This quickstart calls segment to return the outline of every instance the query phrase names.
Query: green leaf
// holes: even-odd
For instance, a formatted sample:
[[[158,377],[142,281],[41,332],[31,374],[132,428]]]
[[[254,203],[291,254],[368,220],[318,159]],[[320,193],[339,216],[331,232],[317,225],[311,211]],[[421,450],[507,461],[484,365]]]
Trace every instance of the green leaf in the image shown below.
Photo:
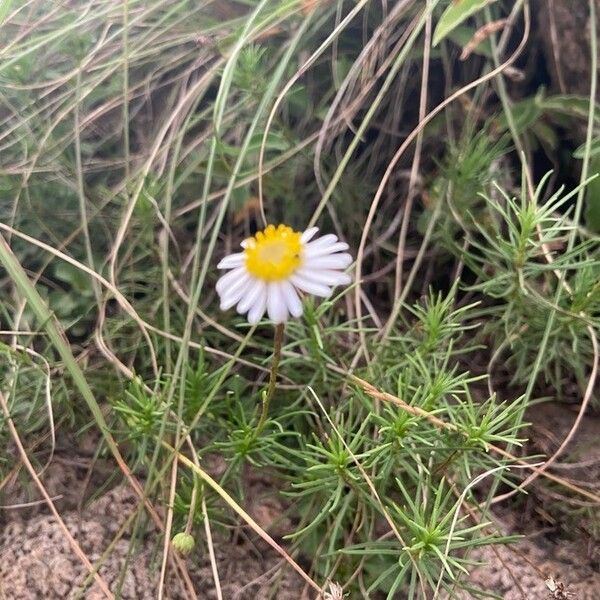
[[[541,103],[540,92],[534,97],[527,98],[514,104],[512,108],[512,115],[516,130],[520,133],[528,129],[541,118],[544,112]],[[495,122],[496,127],[501,131],[508,131],[508,121],[506,113],[502,112]]]
[[[589,182],[586,188],[586,198],[585,221],[588,228],[596,233],[600,232],[600,177],[598,177]],[[600,172],[600,156],[596,155],[590,162],[590,167],[589,172],[592,174]]]
[[[591,142],[589,156],[593,157],[600,154],[600,137],[595,137]],[[586,144],[584,143],[575,150],[572,157],[579,159],[583,159],[585,155],[586,149]]]
[[[489,4],[497,0],[458,0],[451,3],[446,9],[438,22],[434,33],[433,42],[434,47],[440,43],[449,33],[471,16]]]
[[[531,129],[533,134],[547,149],[556,150],[558,143],[558,137],[556,131],[556,129],[542,121],[540,121],[533,124]]]
[[[545,96],[545,88],[540,88],[535,96],[526,98],[515,103],[512,108],[513,118],[518,131],[522,132],[534,126],[542,116],[547,116],[552,122],[564,127],[572,123],[572,119],[587,119],[590,107],[589,98],[573,95]],[[507,116],[503,112],[495,121],[495,126],[501,131],[506,131],[508,127]],[[600,128],[600,103],[596,103],[596,110],[595,129]],[[596,137],[592,143],[592,155],[600,153],[599,142]],[[579,152],[582,148],[578,148],[575,152]],[[576,159],[581,157],[575,155]]]
[[[450,32],[448,33],[447,37],[458,46],[462,48],[468,45],[473,38],[476,32],[476,28],[466,25],[460,25]],[[489,39],[485,39],[473,49],[472,53],[490,58],[494,57],[493,56],[491,44]]]
[[[546,112],[551,112],[566,115],[573,118],[587,119],[590,108],[589,97],[574,95],[558,95],[541,98],[539,103],[541,108]],[[600,123],[600,103],[596,103],[595,114],[595,121],[597,127]]]
[[[2,24],[3,23],[11,8],[12,4],[12,0],[0,0],[0,24]]]

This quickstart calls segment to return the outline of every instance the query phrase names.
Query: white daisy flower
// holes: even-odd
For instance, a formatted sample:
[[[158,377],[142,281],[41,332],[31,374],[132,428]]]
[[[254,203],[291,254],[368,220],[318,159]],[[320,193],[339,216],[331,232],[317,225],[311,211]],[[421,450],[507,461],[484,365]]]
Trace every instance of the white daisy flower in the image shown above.
[[[276,324],[284,323],[290,315],[298,317],[304,312],[298,291],[326,298],[332,293],[332,288],[338,285],[348,285],[352,278],[343,271],[352,263],[352,257],[346,251],[349,246],[330,233],[311,242],[318,230],[317,226],[300,233],[283,224],[276,226],[272,225],[240,243],[244,251],[227,256],[219,262],[218,269],[231,269],[217,281],[216,288],[221,300],[221,309],[226,310],[235,306],[239,314],[246,314],[250,324],[257,324],[266,311],[271,321]]]

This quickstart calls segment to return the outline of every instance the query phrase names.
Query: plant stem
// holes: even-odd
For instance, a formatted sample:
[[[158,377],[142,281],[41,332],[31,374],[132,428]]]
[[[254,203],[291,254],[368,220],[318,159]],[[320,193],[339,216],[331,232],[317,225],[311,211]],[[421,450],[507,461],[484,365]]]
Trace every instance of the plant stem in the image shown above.
[[[285,325],[282,323],[275,326],[273,362],[271,366],[269,382],[267,390],[263,395],[262,404],[262,409],[259,421],[255,433],[255,437],[258,437],[264,428],[267,419],[270,403],[275,391],[277,374],[281,355],[281,351]]]

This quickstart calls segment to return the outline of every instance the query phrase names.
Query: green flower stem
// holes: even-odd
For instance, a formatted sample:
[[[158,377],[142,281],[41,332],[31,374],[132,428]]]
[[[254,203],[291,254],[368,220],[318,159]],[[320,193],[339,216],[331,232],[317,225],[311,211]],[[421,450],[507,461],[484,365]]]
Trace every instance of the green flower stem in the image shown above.
[[[264,428],[268,415],[270,403],[274,394],[276,387],[276,381],[279,363],[281,356],[282,343],[284,334],[284,322],[275,326],[273,361],[271,367],[269,382],[267,390],[263,395],[262,402],[262,409],[259,421],[256,428],[255,437],[258,437]]]

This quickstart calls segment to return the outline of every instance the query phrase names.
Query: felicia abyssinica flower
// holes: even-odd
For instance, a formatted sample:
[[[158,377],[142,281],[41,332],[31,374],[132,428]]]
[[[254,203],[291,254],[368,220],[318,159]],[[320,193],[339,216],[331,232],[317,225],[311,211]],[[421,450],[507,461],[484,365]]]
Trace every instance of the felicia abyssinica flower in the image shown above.
[[[331,233],[313,240],[318,228],[313,226],[302,233],[282,224],[277,226],[271,225],[240,243],[244,251],[227,256],[221,260],[217,268],[230,270],[218,280],[216,288],[221,300],[221,309],[226,310],[235,306],[239,314],[246,314],[250,324],[257,324],[267,310],[270,321],[276,324],[284,323],[290,316],[299,317],[303,310],[298,291],[325,298],[329,296],[336,285],[349,285],[351,278],[344,270],[352,263],[352,257],[346,252],[348,245]]]

